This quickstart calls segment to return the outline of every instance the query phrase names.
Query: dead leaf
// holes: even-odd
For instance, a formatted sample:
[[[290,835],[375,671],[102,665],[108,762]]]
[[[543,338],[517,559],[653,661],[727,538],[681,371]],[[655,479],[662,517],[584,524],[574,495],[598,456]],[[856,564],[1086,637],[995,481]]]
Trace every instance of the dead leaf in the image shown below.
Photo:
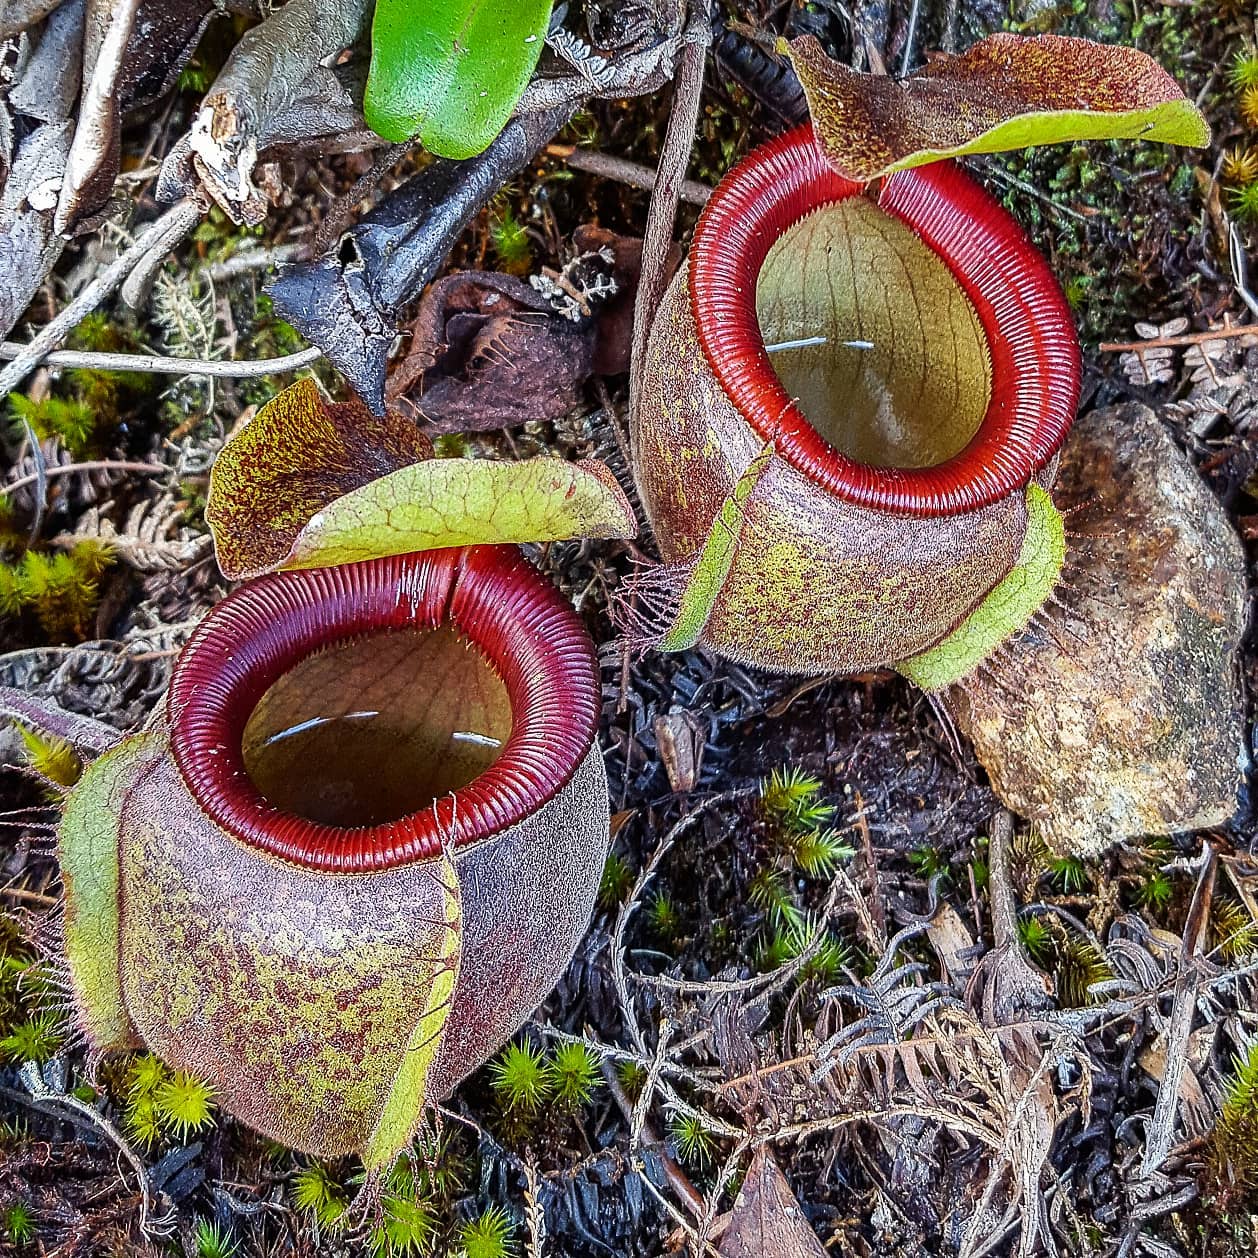
[[[679,709],[656,717],[653,726],[657,747],[672,789],[676,793],[686,793],[694,789],[701,771],[707,731],[706,723],[687,710]]]
[[[641,256],[641,241],[589,225],[574,231],[575,255],[561,273],[544,273],[531,284],[506,274],[472,271],[448,275],[428,287],[412,323],[408,351],[389,374],[387,395],[414,400],[431,431],[487,431],[534,420],[561,418],[580,403],[583,383],[592,375],[614,375],[627,371],[636,285]]]
[[[562,417],[578,403],[582,382],[592,373],[593,329],[562,318],[540,294],[515,277],[485,272],[464,272],[445,277],[428,287],[412,325],[409,352],[389,378],[388,394],[394,398],[407,394],[416,404],[431,431],[488,431],[532,420]]]
[[[998,32],[959,55],[936,54],[924,69],[904,80],[854,71],[827,56],[814,36],[801,36],[785,48],[805,90],[817,137],[831,164],[844,176],[866,182],[901,169],[961,154],[1003,151],[1056,142],[1108,138],[1139,138],[1204,148],[1211,136],[1205,119],[1166,71],[1140,50],[1055,35],[1025,37]]]
[[[723,1258],[826,1258],[826,1253],[773,1157],[762,1145],[755,1154],[719,1242],[719,1251]]]

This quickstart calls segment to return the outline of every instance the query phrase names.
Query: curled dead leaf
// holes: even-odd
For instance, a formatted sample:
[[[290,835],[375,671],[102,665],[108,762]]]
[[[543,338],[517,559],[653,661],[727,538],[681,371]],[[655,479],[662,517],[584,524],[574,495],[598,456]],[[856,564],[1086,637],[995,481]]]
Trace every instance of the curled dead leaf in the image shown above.
[[[580,402],[583,383],[592,375],[615,375],[628,370],[634,299],[641,257],[641,241],[588,225],[577,228],[572,239],[576,253],[562,273],[544,272],[533,285],[506,274],[472,271],[451,274],[429,285],[411,325],[408,352],[389,374],[387,395],[415,402],[429,431],[488,431],[532,420],[560,418]]]

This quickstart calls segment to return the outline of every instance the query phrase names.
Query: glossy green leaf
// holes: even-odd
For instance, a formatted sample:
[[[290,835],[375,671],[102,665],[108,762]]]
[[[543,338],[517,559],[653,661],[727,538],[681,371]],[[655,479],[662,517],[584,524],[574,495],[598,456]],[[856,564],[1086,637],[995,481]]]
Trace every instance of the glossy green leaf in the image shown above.
[[[428,150],[440,156],[461,159],[481,153],[500,132],[528,82],[540,54],[550,17],[550,0],[377,0],[372,28],[372,54],[363,108],[368,124],[379,134],[397,143],[417,136]]]
[[[1054,35],[1027,38],[1001,32],[984,39],[959,56],[937,54],[922,70],[903,80],[856,72],[827,56],[815,38],[806,35],[783,46],[804,88],[818,139],[833,167],[849,178],[866,182],[902,169],[960,155],[1013,150],[1044,144],[1092,139],[1139,139],[1199,147],[1209,144],[1210,130],[1203,116],[1164,69],[1137,49]]]

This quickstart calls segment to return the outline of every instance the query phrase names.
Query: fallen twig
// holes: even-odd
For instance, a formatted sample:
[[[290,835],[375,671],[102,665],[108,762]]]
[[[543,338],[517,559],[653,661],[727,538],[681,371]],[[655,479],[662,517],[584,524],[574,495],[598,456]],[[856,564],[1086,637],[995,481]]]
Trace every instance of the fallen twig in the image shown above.
[[[1110,342],[1099,344],[1098,351],[1104,353],[1138,352],[1155,348],[1165,348],[1186,347],[1203,344],[1216,340],[1221,340],[1247,336],[1258,338],[1258,325],[1244,325],[1240,326],[1227,326],[1217,330],[1174,336],[1152,338],[1133,342]]]
[[[657,180],[657,172],[646,166],[596,150],[581,148],[570,144],[552,143],[545,148],[546,154],[564,161],[569,167],[648,191],[654,190]],[[679,184],[680,200],[699,206],[705,205],[712,195],[712,188],[702,182],[686,179]]]
[[[293,371],[311,364],[323,356],[323,351],[314,345],[294,353],[274,358],[250,360],[206,360],[168,357],[160,355],[75,351],[53,351],[45,354],[42,361],[46,366],[105,371],[145,372],[181,376],[197,376],[241,379]],[[29,347],[20,343],[7,341],[0,343],[0,359],[18,359]]]
[[[711,39],[711,24],[707,0],[695,3],[685,35],[669,121],[644,234],[640,278],[635,302],[630,371],[630,412],[636,407],[647,338],[667,280],[667,262],[683,181],[697,126],[707,49]]]
[[[167,465],[116,460],[98,460],[45,468],[43,475],[48,478],[56,476],[94,471],[129,471],[150,474],[167,473],[171,471]],[[32,473],[8,484],[0,485],[0,492],[8,494],[37,483],[40,478],[40,473]]]
[[[1172,1146],[1179,1106],[1180,1083],[1187,1061],[1188,1045],[1202,979],[1207,976],[1210,966],[1204,955],[1217,863],[1216,852],[1208,840],[1203,842],[1198,879],[1183,930],[1170,1023],[1165,1033],[1165,1069],[1148,1129],[1141,1165],[1141,1177],[1147,1178],[1160,1168]]]

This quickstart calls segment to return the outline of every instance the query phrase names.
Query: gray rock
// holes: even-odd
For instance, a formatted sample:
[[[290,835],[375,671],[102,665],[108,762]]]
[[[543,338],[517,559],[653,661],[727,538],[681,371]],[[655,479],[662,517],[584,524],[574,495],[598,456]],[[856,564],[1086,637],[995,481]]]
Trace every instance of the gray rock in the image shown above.
[[[1062,584],[1028,628],[947,695],[947,703],[1008,807],[1037,823],[1050,847],[1090,856],[1129,836],[1172,833],[1220,824],[1235,812],[1238,787],[1247,768],[1242,709],[1234,662],[1246,615],[1245,558],[1239,541],[1219,504],[1148,407],[1132,404],[1093,412],[1078,422],[1063,452],[1054,499],[1066,515],[1068,549]]]

